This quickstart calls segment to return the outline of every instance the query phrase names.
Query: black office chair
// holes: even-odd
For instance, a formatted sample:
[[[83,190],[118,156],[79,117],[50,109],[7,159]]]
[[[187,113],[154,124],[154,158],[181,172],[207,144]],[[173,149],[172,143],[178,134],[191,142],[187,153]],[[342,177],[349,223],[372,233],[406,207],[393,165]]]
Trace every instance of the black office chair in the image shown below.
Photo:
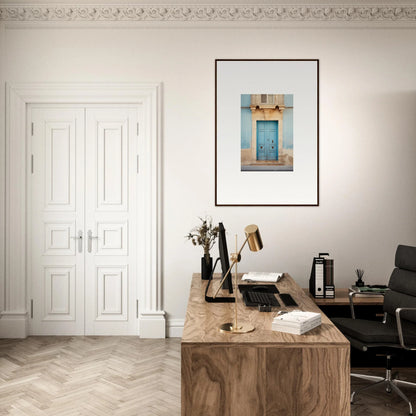
[[[396,251],[395,260],[395,268],[391,275],[387,290],[385,294],[383,307],[384,311],[384,318],[383,322],[355,319],[352,306],[353,318],[332,318],[334,323],[349,340],[352,347],[364,351],[373,351],[378,354],[386,355],[386,377],[381,377],[351,373],[352,376],[376,382],[357,390],[351,394],[351,403],[353,403],[354,397],[358,392],[379,384],[384,384],[387,392],[394,391],[409,404],[409,414],[412,415],[412,405],[410,401],[398,386],[416,387],[416,383],[407,382],[392,377],[391,357],[403,350],[416,350],[416,247],[399,245]],[[352,305],[353,295],[350,299]]]

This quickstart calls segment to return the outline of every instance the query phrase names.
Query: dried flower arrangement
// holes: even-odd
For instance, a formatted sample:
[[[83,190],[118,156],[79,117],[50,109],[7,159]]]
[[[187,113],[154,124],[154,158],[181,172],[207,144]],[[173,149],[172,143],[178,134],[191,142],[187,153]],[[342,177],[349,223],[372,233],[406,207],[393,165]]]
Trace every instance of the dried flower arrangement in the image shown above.
[[[204,255],[205,259],[208,265],[210,254],[210,249],[214,246],[216,238],[218,237],[218,226],[213,226],[211,217],[207,216],[204,218],[198,217],[201,221],[200,225],[196,226],[190,231],[186,237],[187,239],[192,241],[195,246],[199,245],[203,247]]]

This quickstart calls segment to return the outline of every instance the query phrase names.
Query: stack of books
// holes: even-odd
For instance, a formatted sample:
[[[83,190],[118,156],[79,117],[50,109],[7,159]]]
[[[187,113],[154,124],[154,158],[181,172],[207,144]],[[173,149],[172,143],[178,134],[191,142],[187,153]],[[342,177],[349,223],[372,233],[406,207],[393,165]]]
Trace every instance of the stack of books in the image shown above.
[[[272,322],[272,330],[294,334],[300,335],[311,330],[316,327],[321,325],[321,313],[298,311],[292,311],[287,313],[283,313],[275,317]]]

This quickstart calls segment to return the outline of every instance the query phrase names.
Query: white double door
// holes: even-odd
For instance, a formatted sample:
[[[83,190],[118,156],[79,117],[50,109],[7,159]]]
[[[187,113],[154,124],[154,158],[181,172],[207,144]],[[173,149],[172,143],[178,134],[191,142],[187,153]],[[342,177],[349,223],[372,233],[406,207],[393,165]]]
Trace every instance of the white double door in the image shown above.
[[[137,197],[138,173],[138,120],[140,116],[140,107],[126,106],[33,106],[28,107],[28,162],[31,166],[28,181],[29,185],[28,224],[28,267],[31,316],[29,333],[40,335],[138,335],[138,313],[137,292],[138,288],[137,261],[138,204]]]

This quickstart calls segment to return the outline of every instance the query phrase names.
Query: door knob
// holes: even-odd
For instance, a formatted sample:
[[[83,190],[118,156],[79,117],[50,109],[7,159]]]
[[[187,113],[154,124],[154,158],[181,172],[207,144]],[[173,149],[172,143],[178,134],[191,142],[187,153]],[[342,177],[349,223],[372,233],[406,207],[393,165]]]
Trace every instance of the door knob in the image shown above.
[[[93,237],[92,232],[90,229],[88,232],[88,252],[91,253],[92,249],[92,239],[98,239],[98,236],[94,236]]]
[[[82,240],[82,230],[79,230],[77,236],[73,236],[70,238],[77,240],[78,240],[78,252],[81,253],[82,253],[82,245],[83,247]]]

